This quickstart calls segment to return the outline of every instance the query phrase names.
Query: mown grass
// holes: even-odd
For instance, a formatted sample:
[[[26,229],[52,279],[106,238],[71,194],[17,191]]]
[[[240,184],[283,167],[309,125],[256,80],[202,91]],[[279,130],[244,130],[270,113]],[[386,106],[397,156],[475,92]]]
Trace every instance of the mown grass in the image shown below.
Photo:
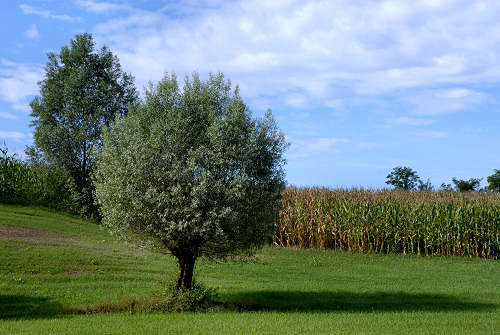
[[[355,254],[339,251],[324,251],[316,249],[266,248],[253,257],[219,261],[200,259],[196,266],[196,278],[205,286],[218,288],[218,307],[203,313],[174,313],[140,312],[130,306],[150,301],[161,293],[167,282],[177,274],[176,260],[170,255],[152,251],[119,240],[94,223],[63,214],[30,207],[0,205],[0,333],[17,334],[61,333],[70,334],[132,334],[136,333],[195,334],[216,333],[220,334],[333,333],[385,334],[390,333],[435,334],[495,334],[500,328],[500,262],[493,260],[459,257],[433,257],[369,254]],[[124,309],[121,313],[94,313]]]

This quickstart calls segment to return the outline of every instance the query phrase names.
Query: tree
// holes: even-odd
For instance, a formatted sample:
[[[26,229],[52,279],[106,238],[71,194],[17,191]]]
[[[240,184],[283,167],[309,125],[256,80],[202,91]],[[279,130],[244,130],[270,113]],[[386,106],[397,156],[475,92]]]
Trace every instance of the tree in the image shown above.
[[[493,191],[500,192],[500,170],[494,169],[494,173],[486,178],[489,184],[488,187],[489,190]]]
[[[419,175],[418,177],[417,172],[408,167],[395,167],[391,172],[386,178],[387,178],[386,184],[392,185],[398,189],[411,190],[415,189],[417,185],[420,180]]]
[[[434,186],[432,184],[430,179],[429,178],[425,181],[427,182],[423,182],[423,181],[419,179],[417,189],[420,191],[432,191],[434,190]]]
[[[453,188],[451,184],[442,183],[440,187],[440,190],[445,191],[453,191]]]
[[[457,191],[462,192],[469,191],[473,191],[477,190],[480,186],[480,185],[482,178],[481,179],[475,178],[471,178],[468,180],[464,180],[453,178],[452,177],[452,181],[455,185]]]
[[[150,235],[162,243],[178,259],[180,272],[177,284],[177,289],[190,289],[195,261],[200,256],[222,257],[260,246],[271,237],[280,202],[280,193],[284,186],[283,155],[287,145],[270,112],[261,119],[253,119],[237,88],[233,90],[222,74],[211,75],[204,81],[195,73],[192,78],[186,77],[182,90],[175,76],[166,75],[156,86],[150,85],[145,92],[145,102],[130,110],[127,117],[118,118],[112,127],[103,130],[103,147],[96,152],[96,169],[93,175],[97,199],[103,215],[103,223],[117,230],[130,230]]]
[[[39,82],[40,96],[35,97],[31,103],[34,132],[34,144],[48,161],[64,168],[71,174],[78,190],[86,199],[87,207],[92,205],[89,174],[95,162],[89,154],[93,147],[101,143],[101,129],[113,120],[116,114],[126,115],[128,106],[138,98],[132,76],[123,72],[116,56],[112,54],[106,46],[97,51],[91,35],[86,33],[75,37],[70,43],[70,47],[66,46],[62,47],[59,54],[48,53],[48,62],[45,68],[45,78]]]

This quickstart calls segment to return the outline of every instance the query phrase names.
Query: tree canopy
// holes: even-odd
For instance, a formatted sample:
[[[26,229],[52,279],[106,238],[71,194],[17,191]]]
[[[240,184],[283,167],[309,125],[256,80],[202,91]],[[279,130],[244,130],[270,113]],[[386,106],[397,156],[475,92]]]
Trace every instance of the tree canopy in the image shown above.
[[[58,54],[48,53],[48,62],[45,68],[45,78],[39,82],[40,90],[40,96],[35,97],[31,103],[34,132],[34,146],[43,152],[43,156],[51,162],[67,169],[72,175],[77,186],[81,190],[89,185],[89,172],[93,169],[94,161],[90,154],[91,148],[101,143],[101,130],[103,126],[108,125],[114,119],[116,114],[126,115],[128,106],[136,100],[137,95],[132,76],[123,72],[118,60],[106,46],[97,51],[92,36],[86,33],[77,36],[70,41],[70,46],[63,46]]]
[[[221,257],[262,245],[271,235],[280,204],[280,193],[284,185],[283,155],[287,145],[270,112],[260,119],[252,118],[249,109],[240,96],[238,88],[232,89],[231,84],[222,74],[210,75],[207,80],[202,80],[195,74],[186,78],[182,89],[174,75],[165,77],[156,85],[151,84],[145,93],[145,101],[131,109],[127,117],[118,117],[113,126],[103,129],[103,148],[96,151],[96,169],[93,175],[97,199],[103,214],[103,223],[117,230],[131,230],[148,234],[164,244],[179,261],[180,272],[177,288],[191,287],[195,259],[202,255]]]
[[[387,175],[387,179],[386,183],[393,186],[398,189],[410,190],[414,190],[419,184],[420,179],[417,172],[408,167],[403,167],[399,166],[401,167],[396,167]],[[430,186],[423,183],[422,187]]]
[[[488,187],[489,190],[493,191],[500,192],[500,170],[494,169],[494,173],[486,178],[489,184]]]
[[[455,185],[457,191],[462,192],[471,191],[475,191],[479,189],[480,185],[482,179],[476,178],[471,178],[468,180],[464,180],[460,179],[452,178],[452,181]]]
[[[421,179],[418,180],[418,184],[417,189],[420,191],[432,191],[434,190],[434,186],[433,186],[431,181],[429,177],[424,183]]]

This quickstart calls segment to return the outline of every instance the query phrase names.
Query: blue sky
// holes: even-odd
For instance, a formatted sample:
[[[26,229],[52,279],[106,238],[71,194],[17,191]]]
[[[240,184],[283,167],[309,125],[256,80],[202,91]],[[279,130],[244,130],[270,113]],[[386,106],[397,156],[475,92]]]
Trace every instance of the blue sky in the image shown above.
[[[0,141],[6,143],[10,151],[22,154],[26,144],[32,143],[28,102],[38,93],[37,81],[43,78],[47,51],[57,51],[78,33],[90,32],[101,47],[105,43],[119,58],[124,70],[135,76],[137,87],[141,90],[148,81],[157,82],[165,72],[174,72],[180,76],[197,70],[201,75],[222,70],[241,89],[242,96],[257,116],[270,107],[291,145],[287,155],[287,179],[290,184],[304,185],[385,187],[385,176],[396,166],[411,166],[424,179],[430,178],[433,184],[450,183],[452,177],[466,179],[473,177],[485,178],[500,166],[500,1],[449,0],[403,1],[284,1],[228,1],[212,0],[107,2],[87,0],[68,1],[32,0],[28,1],[1,1],[0,10],[2,44],[0,48]]]

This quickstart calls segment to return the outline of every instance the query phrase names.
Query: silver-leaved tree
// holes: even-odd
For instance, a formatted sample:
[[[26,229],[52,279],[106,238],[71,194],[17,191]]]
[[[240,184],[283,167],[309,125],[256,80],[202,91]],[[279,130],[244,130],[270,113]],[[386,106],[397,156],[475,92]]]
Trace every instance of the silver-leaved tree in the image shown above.
[[[104,224],[119,230],[131,230],[150,235],[163,243],[179,261],[180,273],[176,288],[189,289],[192,283],[194,265],[197,257],[204,255],[222,257],[260,246],[270,237],[279,208],[281,191],[284,186],[283,155],[287,145],[270,112],[260,119],[254,119],[238,92],[222,74],[211,75],[204,81],[196,74],[186,78],[182,88],[174,75],[165,77],[157,84],[146,89],[144,102],[132,108],[126,117],[118,117],[114,124],[103,131],[103,146],[95,152],[96,168],[93,176],[97,200],[102,212]]]

